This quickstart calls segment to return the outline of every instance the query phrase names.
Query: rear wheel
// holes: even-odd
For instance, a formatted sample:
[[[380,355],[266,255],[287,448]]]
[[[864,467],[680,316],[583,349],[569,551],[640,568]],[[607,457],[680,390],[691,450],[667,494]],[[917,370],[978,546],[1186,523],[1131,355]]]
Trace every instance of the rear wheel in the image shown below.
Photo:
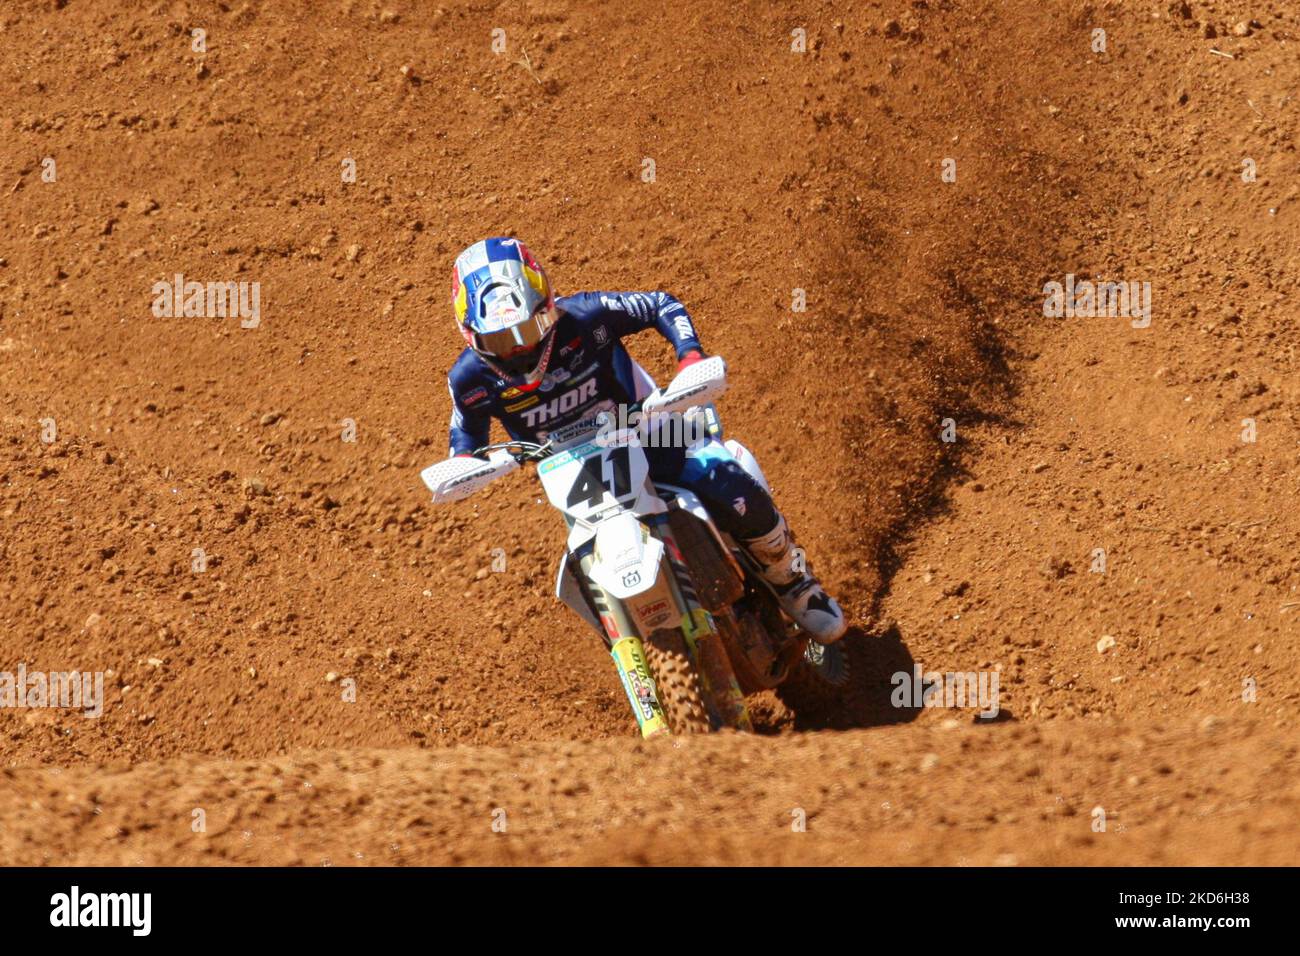
[[[808,683],[823,689],[829,693],[839,693],[848,685],[851,674],[851,667],[846,646],[842,641],[827,645],[821,645],[815,641],[809,640],[802,658],[796,666],[796,672]]]
[[[707,733],[711,729],[699,676],[688,649],[685,637],[679,629],[662,628],[654,631],[644,642],[646,661],[655,682],[657,696],[673,734]]]
[[[791,669],[789,676],[776,690],[777,695],[796,715],[797,724],[809,728],[846,728],[864,725],[867,719],[867,682],[871,646],[869,637],[857,628],[850,628],[843,638],[832,644],[824,646],[810,640],[803,656]]]

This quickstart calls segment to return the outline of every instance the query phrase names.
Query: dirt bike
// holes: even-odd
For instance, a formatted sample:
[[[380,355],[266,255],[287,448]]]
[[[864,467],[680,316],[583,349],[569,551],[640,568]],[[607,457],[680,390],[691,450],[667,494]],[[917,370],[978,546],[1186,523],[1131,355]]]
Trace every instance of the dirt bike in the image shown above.
[[[717,355],[686,367],[663,392],[657,389],[619,418],[609,402],[591,417],[548,435],[545,444],[517,441],[486,445],[471,456],[443,460],[420,473],[438,504],[463,499],[527,462],[534,462],[549,502],[564,514],[569,533],[556,578],[556,595],[595,630],[611,653],[642,736],[753,729],[745,697],[770,689],[793,707],[831,704],[850,679],[844,642],[825,646],[812,642],[783,611],[752,558],[718,528],[697,496],[686,488],[651,481],[645,447],[672,425],[672,436],[722,442],[722,429],[713,400],[726,389],[726,368]],[[752,455],[738,441],[727,440],[724,447],[766,489],[767,482]]]

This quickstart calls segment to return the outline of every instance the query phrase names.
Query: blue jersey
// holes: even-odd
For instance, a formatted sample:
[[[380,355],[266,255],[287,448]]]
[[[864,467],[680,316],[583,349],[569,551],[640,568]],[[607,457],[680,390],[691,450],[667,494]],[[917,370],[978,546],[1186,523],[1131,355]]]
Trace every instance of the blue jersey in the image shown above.
[[[450,435],[451,455],[466,454],[488,443],[491,419],[498,419],[513,440],[542,442],[549,432],[593,417],[597,412],[644,398],[644,389],[638,388],[637,370],[620,339],[653,327],[672,343],[679,358],[702,347],[686,309],[675,297],[663,292],[587,292],[556,299],[559,318],[552,330],[554,348],[544,377],[532,389],[497,372],[468,347],[463,351],[447,376],[452,400]]]

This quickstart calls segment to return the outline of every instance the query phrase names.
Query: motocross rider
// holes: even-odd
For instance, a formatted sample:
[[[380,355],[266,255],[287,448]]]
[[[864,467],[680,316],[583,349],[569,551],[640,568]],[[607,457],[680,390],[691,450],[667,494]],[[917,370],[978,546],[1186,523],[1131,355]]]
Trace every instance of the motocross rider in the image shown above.
[[[480,241],[463,250],[454,263],[451,294],[456,321],[468,344],[447,375],[451,396],[450,455],[465,456],[488,443],[491,418],[499,419],[512,440],[543,442],[550,431],[593,417],[597,412],[641,401],[655,388],[650,376],[629,356],[620,339],[653,327],[675,347],[679,372],[705,356],[685,306],[666,292],[584,292],[556,298],[540,264],[521,241],[498,237]],[[847,630],[843,612],[799,558],[791,533],[765,488],[744,469],[718,440],[707,439],[688,448],[646,448],[652,479],[689,488],[701,499],[717,524],[754,557],[785,611],[816,641],[829,645]]]

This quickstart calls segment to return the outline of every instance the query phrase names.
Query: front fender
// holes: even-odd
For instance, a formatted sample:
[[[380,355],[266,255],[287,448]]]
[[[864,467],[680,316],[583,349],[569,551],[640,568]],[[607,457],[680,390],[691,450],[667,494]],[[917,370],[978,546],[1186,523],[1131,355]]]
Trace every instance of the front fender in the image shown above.
[[[588,573],[594,582],[616,600],[624,600],[654,588],[659,575],[664,551],[663,543],[632,512],[621,512],[601,522],[595,530],[593,561]]]

